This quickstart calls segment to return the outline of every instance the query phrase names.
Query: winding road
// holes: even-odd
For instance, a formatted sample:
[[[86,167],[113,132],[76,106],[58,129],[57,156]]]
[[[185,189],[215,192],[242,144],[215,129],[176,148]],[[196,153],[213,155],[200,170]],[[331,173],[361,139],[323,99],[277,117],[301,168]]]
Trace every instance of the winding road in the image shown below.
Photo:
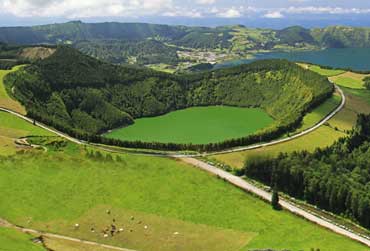
[[[259,188],[243,179],[228,172],[222,170],[203,161],[199,160],[193,157],[206,156],[216,154],[229,153],[254,149],[278,144],[298,138],[308,134],[317,129],[323,125],[340,111],[344,106],[346,102],[346,98],[342,90],[337,86],[335,86],[336,90],[340,93],[342,100],[340,105],[318,123],[312,127],[294,135],[285,138],[272,141],[271,142],[236,148],[228,150],[216,152],[195,155],[173,154],[157,154],[135,153],[142,155],[162,156],[176,158],[210,173],[218,176],[224,179],[230,183],[246,191],[254,194],[267,201],[271,201],[271,193]],[[288,201],[280,199],[280,203],[283,208],[297,215],[332,231],[357,241],[369,247],[370,247],[370,240],[358,234],[352,232],[335,224],[324,218],[319,217],[298,207]],[[37,122],[34,124],[42,128],[68,140],[81,145],[91,145],[100,149],[112,152],[122,153],[123,151],[116,150],[98,145],[90,144],[72,137],[47,126],[41,123]],[[6,112],[14,115],[31,123],[35,122],[34,120],[8,109],[0,107],[0,111]],[[67,238],[72,241],[83,242],[80,240],[63,236],[59,236],[61,238]],[[110,248],[115,248],[118,250],[126,250],[128,249],[123,249],[110,246]],[[56,237],[59,235],[48,234],[52,237]],[[37,232],[36,230],[27,230],[32,232]],[[82,241],[85,243],[94,243],[92,242],[88,242]],[[103,244],[96,243],[96,245],[101,245]],[[26,228],[22,230],[27,231]]]

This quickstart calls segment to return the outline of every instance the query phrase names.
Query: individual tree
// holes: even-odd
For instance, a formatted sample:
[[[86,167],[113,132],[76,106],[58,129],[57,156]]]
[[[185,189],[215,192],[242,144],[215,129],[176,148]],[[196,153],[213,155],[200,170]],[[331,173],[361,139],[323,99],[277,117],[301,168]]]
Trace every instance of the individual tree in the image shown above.
[[[281,207],[279,203],[279,196],[278,191],[276,187],[276,185],[273,190],[271,204],[273,209],[276,210],[281,210]]]

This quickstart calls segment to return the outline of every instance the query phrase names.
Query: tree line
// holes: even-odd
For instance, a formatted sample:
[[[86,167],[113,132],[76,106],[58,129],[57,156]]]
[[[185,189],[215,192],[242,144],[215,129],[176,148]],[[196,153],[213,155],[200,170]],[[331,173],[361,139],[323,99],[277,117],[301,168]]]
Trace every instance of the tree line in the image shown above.
[[[311,153],[306,151],[294,152],[290,154],[282,153],[276,158],[262,157],[257,157],[249,159],[246,163],[245,167],[240,171],[239,175],[246,175],[267,185],[276,186],[279,190],[288,194],[293,197],[304,200],[325,210],[350,218],[364,227],[370,229],[370,115],[359,114],[356,127],[353,129],[349,137],[340,139],[332,146],[322,149],[318,149]]]

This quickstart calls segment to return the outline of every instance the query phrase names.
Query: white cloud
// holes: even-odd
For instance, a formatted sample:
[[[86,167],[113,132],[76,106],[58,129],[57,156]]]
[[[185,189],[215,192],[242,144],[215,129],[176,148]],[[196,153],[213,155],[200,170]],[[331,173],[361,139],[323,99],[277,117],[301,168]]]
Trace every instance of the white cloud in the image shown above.
[[[328,6],[324,7],[325,6],[318,7],[314,6],[294,7],[293,6],[283,10],[282,11],[286,13],[297,14],[365,14],[370,13],[370,9],[363,8],[363,9],[356,8],[352,8],[332,7]]]
[[[8,0],[0,1],[0,9],[4,12],[12,14],[21,17],[66,17],[70,18],[83,17],[96,17],[119,16],[132,16],[150,14],[156,14],[163,10],[172,6],[172,0],[76,0]]]
[[[283,18],[284,16],[281,12],[277,11],[274,11],[266,13],[263,17],[268,18],[274,19]]]
[[[231,8],[226,10],[222,10],[217,13],[217,16],[225,18],[235,18],[240,17],[242,16],[241,12],[237,9],[233,7]]]
[[[163,13],[162,16],[173,17],[183,17],[198,18],[202,18],[203,16],[204,15],[200,12],[196,10],[185,10],[177,9],[176,7],[176,9],[169,11]]]
[[[196,0],[196,3],[203,5],[208,5],[213,4],[217,1],[215,0]]]

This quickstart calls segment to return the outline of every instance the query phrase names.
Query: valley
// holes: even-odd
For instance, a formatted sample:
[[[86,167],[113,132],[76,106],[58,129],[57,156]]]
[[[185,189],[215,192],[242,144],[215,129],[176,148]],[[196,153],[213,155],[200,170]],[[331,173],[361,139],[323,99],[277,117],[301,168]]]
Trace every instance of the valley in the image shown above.
[[[367,56],[368,39],[354,35],[370,33],[367,28],[353,28],[334,27],[311,29],[292,27],[280,30],[247,28],[243,26],[226,26],[213,28],[139,24],[68,22],[70,23],[18,28],[0,28],[0,89],[0,244],[0,251],[101,251],[116,250],[139,251],[229,251],[290,250],[367,251],[370,244],[369,152],[370,132],[370,103],[369,76],[366,61],[359,59],[360,69],[347,60],[346,65],[334,65],[345,53]],[[273,58],[258,58],[261,52],[271,54]],[[320,51],[323,62],[315,61]],[[277,195],[279,206],[273,205]]]

